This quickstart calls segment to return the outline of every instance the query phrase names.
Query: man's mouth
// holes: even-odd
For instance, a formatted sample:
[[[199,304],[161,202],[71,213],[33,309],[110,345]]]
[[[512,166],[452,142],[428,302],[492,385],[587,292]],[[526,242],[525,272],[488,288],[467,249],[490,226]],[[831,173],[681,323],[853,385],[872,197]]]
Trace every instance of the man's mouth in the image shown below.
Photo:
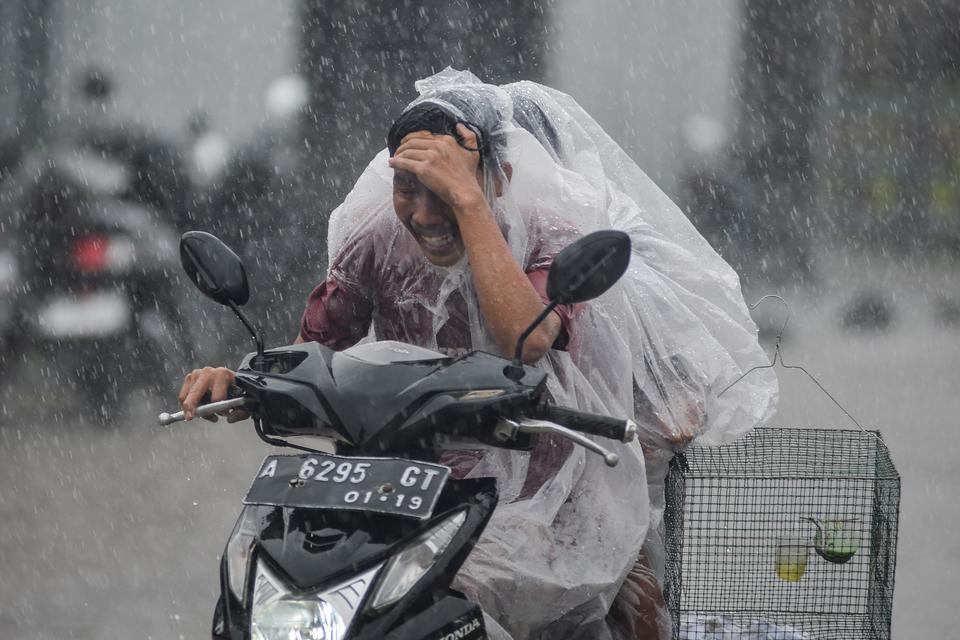
[[[413,231],[423,246],[432,253],[437,254],[446,254],[456,248],[457,242],[457,235],[454,229],[449,227],[435,228],[424,228],[413,226]]]

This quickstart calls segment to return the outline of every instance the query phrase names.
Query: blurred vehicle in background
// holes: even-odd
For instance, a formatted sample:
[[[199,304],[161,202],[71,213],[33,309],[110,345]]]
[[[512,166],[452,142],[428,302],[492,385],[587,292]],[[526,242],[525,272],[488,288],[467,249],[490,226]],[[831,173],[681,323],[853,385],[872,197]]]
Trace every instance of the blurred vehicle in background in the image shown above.
[[[177,279],[177,234],[170,222],[171,212],[162,208],[166,202],[144,187],[144,170],[137,161],[136,140],[126,141],[115,147],[72,140],[53,145],[49,150],[28,155],[18,170],[0,188],[0,212],[8,251],[0,257],[15,278],[8,300],[14,307],[5,356],[6,363],[19,361],[28,352],[41,351],[41,360],[31,359],[26,366],[46,366],[58,377],[58,386],[78,388],[89,401],[87,409],[103,412],[103,404],[120,402],[134,386],[163,383],[161,372],[169,368],[171,379],[180,373],[181,365],[191,354],[190,341],[180,317],[180,308],[173,296]]]
[[[171,296],[179,276],[176,247],[178,228],[188,225],[186,217],[187,180],[179,149],[148,129],[116,119],[111,112],[111,80],[103,70],[91,66],[79,77],[74,114],[31,151],[21,141],[3,146],[7,169],[0,171],[0,356],[4,361],[3,376],[14,377],[19,366],[45,368],[44,379],[58,388],[71,387],[81,392],[88,415],[105,414],[104,405],[121,402],[135,387],[161,385],[167,390],[179,375],[182,364],[193,354],[192,342],[181,320],[184,307]]]

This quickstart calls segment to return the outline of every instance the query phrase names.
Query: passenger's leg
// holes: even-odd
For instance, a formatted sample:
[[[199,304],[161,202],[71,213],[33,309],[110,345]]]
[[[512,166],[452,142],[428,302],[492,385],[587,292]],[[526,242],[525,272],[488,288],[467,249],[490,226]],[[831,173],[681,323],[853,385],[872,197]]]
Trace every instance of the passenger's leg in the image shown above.
[[[623,640],[669,640],[672,631],[669,614],[662,592],[661,584],[663,548],[659,532],[654,531],[648,538],[635,564],[628,574],[615,599],[608,616],[608,621]]]

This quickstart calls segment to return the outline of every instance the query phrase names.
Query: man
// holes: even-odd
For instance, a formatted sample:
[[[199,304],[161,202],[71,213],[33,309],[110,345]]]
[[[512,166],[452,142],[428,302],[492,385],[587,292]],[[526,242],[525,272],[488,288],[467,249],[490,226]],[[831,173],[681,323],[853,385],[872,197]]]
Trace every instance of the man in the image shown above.
[[[580,234],[618,224],[640,228],[645,215],[667,227],[680,212],[607,137],[562,165],[529,133],[512,125],[513,107],[509,94],[466,73],[448,69],[416,84],[421,95],[393,124],[386,149],[371,162],[329,222],[329,274],[310,296],[297,337],[343,349],[370,335],[450,352],[479,349],[511,356],[518,336],[544,308],[546,275],[554,256]],[[528,454],[462,441],[438,439],[437,445],[458,477],[494,476],[499,479],[501,502],[453,585],[483,606],[493,638],[625,638],[643,626],[628,619],[644,615],[643,605],[616,595],[640,555],[650,518],[643,453],[639,445],[613,444],[622,461],[615,470],[566,442],[542,438]],[[634,417],[636,390],[660,389],[649,397],[673,403],[643,408],[651,434],[687,428],[672,409],[707,405],[707,391],[740,374],[742,365],[751,363],[749,319],[735,283],[701,275],[712,263],[710,247],[676,248],[685,240],[640,233],[653,244],[639,248],[625,278],[600,298],[574,308],[559,308],[526,342],[523,359],[548,371],[548,391],[557,404],[620,417]],[[234,376],[230,370],[206,368],[188,374],[179,397],[189,418],[206,391],[215,400],[224,398]],[[556,121],[558,136],[569,135],[568,124],[584,116],[577,106]],[[645,190],[612,189],[626,172],[627,177],[642,176]],[[678,268],[692,273],[691,292],[667,275]],[[724,331],[737,340],[734,356],[712,334]],[[712,304],[705,320],[690,308]],[[616,598],[615,619],[606,618]]]

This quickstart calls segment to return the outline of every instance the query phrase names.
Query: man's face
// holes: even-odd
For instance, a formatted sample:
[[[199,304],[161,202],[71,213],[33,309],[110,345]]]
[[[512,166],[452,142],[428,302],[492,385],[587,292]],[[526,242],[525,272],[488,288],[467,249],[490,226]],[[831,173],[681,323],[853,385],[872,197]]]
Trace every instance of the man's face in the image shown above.
[[[452,208],[423,185],[415,175],[407,171],[395,170],[393,181],[393,203],[396,215],[417,241],[426,258],[433,264],[439,266],[450,266],[456,263],[464,253],[465,249]]]

